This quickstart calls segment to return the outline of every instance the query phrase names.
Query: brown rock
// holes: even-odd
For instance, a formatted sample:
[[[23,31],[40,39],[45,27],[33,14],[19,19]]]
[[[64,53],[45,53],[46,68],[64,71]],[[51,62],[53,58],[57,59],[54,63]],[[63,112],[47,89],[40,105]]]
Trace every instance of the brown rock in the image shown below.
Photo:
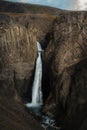
[[[49,63],[50,77],[49,82],[50,80],[51,94],[50,103],[52,103],[51,100],[52,99],[56,105],[56,113],[56,118],[59,124],[64,122],[63,126],[64,124],[65,129],[74,130],[76,130],[80,128],[80,124],[84,122],[82,122],[86,117],[86,110],[87,106],[86,105],[87,101],[87,97],[85,93],[87,92],[86,88],[87,84],[86,85],[87,78],[86,80],[87,74],[86,76],[87,66],[87,53],[86,34],[87,36],[86,27],[87,25],[86,20],[87,22],[86,16],[86,12],[69,12],[65,11],[67,12],[62,12],[55,21],[53,29],[52,38],[46,50],[45,55],[45,60],[48,65]]]

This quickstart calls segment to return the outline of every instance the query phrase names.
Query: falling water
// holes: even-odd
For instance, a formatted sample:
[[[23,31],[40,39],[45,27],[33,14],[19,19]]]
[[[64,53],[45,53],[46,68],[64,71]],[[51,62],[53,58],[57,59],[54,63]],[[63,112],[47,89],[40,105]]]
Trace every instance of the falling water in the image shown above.
[[[36,62],[35,74],[33,83],[32,88],[32,99],[31,103],[27,103],[26,106],[27,107],[38,116],[41,118],[42,124],[41,126],[44,128],[53,127],[55,124],[55,120],[50,118],[50,117],[42,115],[41,110],[43,104],[42,93],[41,86],[42,88],[42,65],[41,52],[43,51],[39,42],[37,42],[38,56]]]
[[[27,103],[26,106],[29,107],[38,107],[42,105],[43,103],[42,96],[42,92],[41,88],[42,84],[42,63],[41,54],[42,50],[41,46],[39,42],[37,42],[38,54],[38,56],[36,62],[36,66],[34,80],[32,88],[32,102],[31,103]]]

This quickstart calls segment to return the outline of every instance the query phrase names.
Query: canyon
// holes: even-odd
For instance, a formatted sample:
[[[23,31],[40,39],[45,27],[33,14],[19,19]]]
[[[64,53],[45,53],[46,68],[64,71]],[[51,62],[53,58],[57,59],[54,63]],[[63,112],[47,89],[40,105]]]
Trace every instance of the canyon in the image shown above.
[[[34,77],[36,60],[37,56],[37,52],[38,52],[36,44],[38,40],[44,50],[42,53],[43,71],[42,84],[43,99],[44,105],[42,110],[44,114],[50,117],[54,117],[56,121],[56,125],[60,126],[61,130],[87,130],[87,36],[87,11],[66,11],[53,8],[49,7],[32,5],[8,2],[4,1],[0,1],[0,130],[43,130],[40,124],[40,120],[29,111],[25,106],[26,101],[31,103],[32,93],[32,86]]]

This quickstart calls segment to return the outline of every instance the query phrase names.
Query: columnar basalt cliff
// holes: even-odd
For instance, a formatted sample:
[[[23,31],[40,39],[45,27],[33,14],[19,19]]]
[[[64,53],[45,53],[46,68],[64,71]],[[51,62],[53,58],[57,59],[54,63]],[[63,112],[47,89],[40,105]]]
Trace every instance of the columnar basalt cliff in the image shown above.
[[[32,74],[33,68],[34,68],[34,64],[36,56],[36,47],[35,43],[36,41],[35,32],[34,28],[32,31],[32,28],[29,29],[19,24],[20,25],[18,25],[12,21],[9,17],[6,17],[9,22],[5,21],[7,23],[5,24],[2,20],[0,26],[1,26],[0,31],[1,31],[0,36],[0,46],[1,50],[0,52],[1,58],[0,56],[1,62],[0,66],[1,70],[0,77],[1,83],[0,81],[2,88],[0,90],[0,95],[6,96],[7,94],[10,98],[10,94],[12,96],[14,92],[13,93],[15,86],[18,90],[18,92],[22,94],[23,92],[27,90],[25,80],[27,83],[29,78]],[[12,89],[12,93],[10,93],[9,89]],[[23,87],[24,85],[25,90],[22,89]],[[4,83],[4,85],[2,81],[6,81]],[[11,86],[11,88],[9,88],[10,84]],[[2,19],[2,14],[1,17]],[[16,81],[15,83],[13,82]],[[4,91],[2,90],[5,89]],[[33,36],[33,40],[32,38]],[[7,90],[8,87],[8,91]],[[22,91],[22,93],[20,92]],[[20,88],[21,87],[21,90]]]
[[[29,128],[33,130],[37,128],[38,130],[42,129],[36,121],[32,118],[31,114],[26,112],[23,106],[22,99],[27,97],[30,102],[31,99],[32,82],[37,54],[37,50],[36,43],[37,39],[42,45],[45,50],[42,55],[43,63],[43,79],[42,84],[43,88],[44,106],[43,110],[47,115],[55,117],[58,125],[60,125],[65,130],[87,130],[87,111],[86,113],[87,107],[87,76],[86,71],[87,73],[87,32],[87,13],[85,12],[62,11],[55,9],[47,7],[34,6],[30,5],[4,2],[7,5],[2,9],[1,7],[0,20],[0,101],[1,99],[0,111],[1,119],[5,121],[5,125],[3,122],[0,122],[0,126],[1,130],[10,130],[8,129],[17,130],[24,130]],[[15,7],[16,4],[20,9],[19,11],[11,8],[11,11],[7,12],[9,7]],[[19,123],[15,122],[13,123],[13,120],[18,118],[17,113],[20,113],[20,118]],[[8,118],[3,115],[9,113]],[[35,123],[35,127],[32,126],[32,122]],[[29,11],[28,7],[32,7]],[[4,4],[2,0],[1,5]],[[14,115],[14,119],[13,118],[12,114]],[[12,119],[11,123],[10,117]],[[7,110],[5,109],[7,106]],[[26,115],[26,117],[22,115]]]

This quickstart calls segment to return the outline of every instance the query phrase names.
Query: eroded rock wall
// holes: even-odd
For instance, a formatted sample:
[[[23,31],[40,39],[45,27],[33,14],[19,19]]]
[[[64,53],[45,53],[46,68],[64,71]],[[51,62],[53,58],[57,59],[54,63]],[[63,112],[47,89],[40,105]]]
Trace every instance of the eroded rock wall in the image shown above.
[[[18,24],[17,24],[8,17],[9,23],[6,23],[6,24],[2,21],[1,20],[0,33],[0,69],[0,82],[1,84],[0,95],[6,96],[7,95],[8,97],[13,96],[15,87],[17,89],[18,89],[19,94],[21,94],[21,96],[26,92],[28,88],[28,83],[26,87],[26,82],[29,83],[29,80],[32,75],[32,72],[34,68],[35,60],[37,55],[36,40],[35,30],[32,28],[26,28],[25,26]],[[9,90],[11,89],[12,91]]]
[[[80,128],[80,124],[84,122],[82,121],[86,119],[87,98],[86,94],[87,90],[87,64],[87,42],[86,44],[87,38],[87,29],[86,31],[87,25],[87,17],[86,12],[62,12],[55,21],[53,29],[52,38],[45,52],[45,60],[48,65],[49,63],[50,75],[50,84],[52,91],[50,95],[52,96],[48,98],[48,104],[52,104],[53,103],[49,103],[51,99],[54,99],[54,103],[56,104],[55,110],[56,108],[56,118],[58,122],[58,123],[62,123],[63,126],[64,124],[65,129],[71,129],[76,130]]]

